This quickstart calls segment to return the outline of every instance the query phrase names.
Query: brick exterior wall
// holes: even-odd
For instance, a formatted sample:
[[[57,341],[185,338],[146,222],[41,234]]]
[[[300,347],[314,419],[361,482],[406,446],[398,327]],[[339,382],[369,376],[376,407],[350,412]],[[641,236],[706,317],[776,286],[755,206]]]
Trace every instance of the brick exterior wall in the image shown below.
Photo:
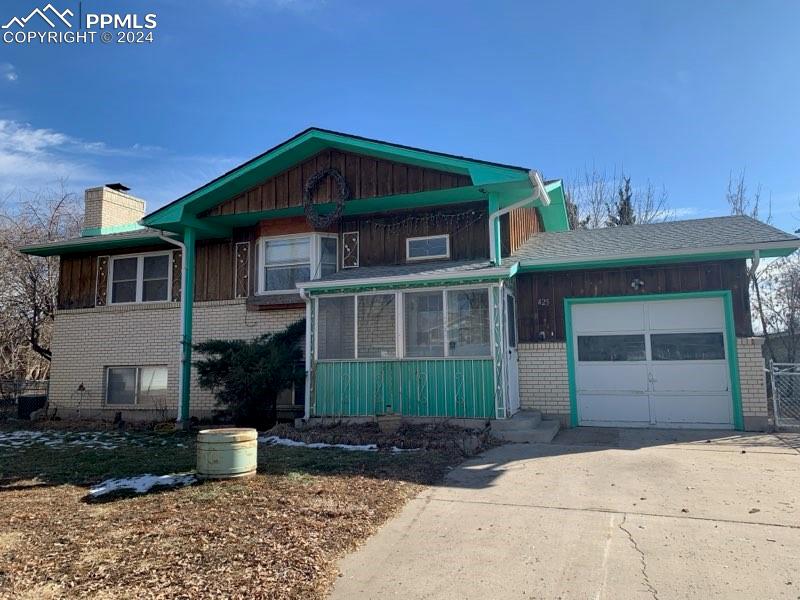
[[[533,344],[519,344],[520,395],[522,408],[526,409],[539,410],[546,418],[559,419],[563,426],[569,426],[570,409],[566,351],[566,342],[548,342]],[[745,430],[763,430],[768,428],[768,406],[763,357],[761,351],[762,340],[758,338],[737,338],[737,349],[740,377],[740,386]]]
[[[763,338],[737,338],[737,348],[740,376],[740,386],[745,430],[768,430],[768,405],[766,385],[765,363],[762,352]]]
[[[138,198],[103,186],[85,190],[85,202],[84,229],[105,228],[133,224],[140,220],[145,214],[145,202]]]
[[[56,316],[52,345],[53,357],[51,368],[50,405],[61,417],[112,418],[120,410],[126,420],[148,420],[175,416],[177,411],[180,358],[180,303],[156,303],[59,311]],[[278,331],[305,316],[304,308],[256,312],[246,310],[245,299],[195,303],[193,337],[195,343],[209,339],[249,339],[265,333]],[[140,366],[165,364],[168,368],[168,390],[166,402],[160,405],[128,408],[104,405],[104,375],[106,366]],[[191,392],[191,416],[206,417],[212,414],[215,402],[212,393],[199,388],[193,376]],[[82,392],[77,390],[80,384],[86,389]]]
[[[545,342],[533,344],[518,344],[520,403],[523,409],[539,410],[545,418],[560,420],[562,427],[569,427],[570,407],[566,349],[566,342]]]

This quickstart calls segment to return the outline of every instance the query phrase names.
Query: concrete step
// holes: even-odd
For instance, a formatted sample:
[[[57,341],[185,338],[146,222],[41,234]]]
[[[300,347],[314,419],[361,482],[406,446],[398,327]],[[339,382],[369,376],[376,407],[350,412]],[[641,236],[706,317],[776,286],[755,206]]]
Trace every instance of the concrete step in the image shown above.
[[[532,411],[526,410],[524,411],[519,411],[513,415],[510,419],[497,420],[492,422],[492,429],[496,431],[522,431],[536,428],[542,420],[540,411]]]
[[[501,421],[494,421],[492,424],[492,434],[497,438],[507,442],[516,443],[550,443],[559,431],[560,426],[560,422],[556,420],[542,420],[534,427],[527,429],[505,430],[497,430],[494,425]]]

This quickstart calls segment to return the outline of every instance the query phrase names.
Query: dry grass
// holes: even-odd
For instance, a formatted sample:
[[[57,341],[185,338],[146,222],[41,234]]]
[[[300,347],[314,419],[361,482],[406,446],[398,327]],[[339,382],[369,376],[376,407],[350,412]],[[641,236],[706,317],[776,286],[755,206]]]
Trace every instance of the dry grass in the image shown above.
[[[427,452],[400,455],[270,447],[260,449],[259,474],[249,479],[209,483],[137,497],[118,497],[105,503],[86,503],[87,487],[107,477],[181,471],[192,468],[194,451],[193,438],[182,435],[130,434],[137,442],[114,450],[75,447],[58,449],[35,445],[24,448],[0,448],[0,597],[27,598],[89,597],[94,598],[324,598],[336,574],[335,560],[367,538],[425,484],[435,483],[459,457],[453,453]]]

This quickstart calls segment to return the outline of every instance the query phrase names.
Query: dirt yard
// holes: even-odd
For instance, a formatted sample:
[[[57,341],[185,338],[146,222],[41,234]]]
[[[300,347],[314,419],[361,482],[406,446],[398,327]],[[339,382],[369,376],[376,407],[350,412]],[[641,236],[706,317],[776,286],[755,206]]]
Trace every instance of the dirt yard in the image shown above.
[[[259,472],[253,479],[209,482],[137,496],[131,493],[90,500],[87,491],[95,484],[112,477],[188,472],[194,467],[194,436],[185,434],[49,431],[27,433],[1,428],[0,441],[0,597],[40,599],[70,597],[112,598],[324,598],[337,574],[335,564],[341,556],[361,543],[425,485],[439,482],[448,468],[462,459],[458,453],[441,451],[395,453],[259,446]]]

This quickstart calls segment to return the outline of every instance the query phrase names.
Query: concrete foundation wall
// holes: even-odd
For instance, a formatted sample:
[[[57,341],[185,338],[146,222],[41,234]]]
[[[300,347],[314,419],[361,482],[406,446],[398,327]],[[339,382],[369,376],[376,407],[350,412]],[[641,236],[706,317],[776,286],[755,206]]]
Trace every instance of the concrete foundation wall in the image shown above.
[[[520,395],[522,408],[540,411],[546,417],[560,420],[563,427],[569,426],[570,407],[566,349],[566,342],[547,342],[534,344],[519,344]],[[758,338],[737,338],[737,349],[740,378],[740,387],[745,430],[766,430],[768,426],[768,405],[764,367],[764,362],[761,351],[762,340]]]
[[[177,411],[180,358],[180,303],[158,303],[59,311],[56,316],[52,345],[53,357],[51,368],[50,407],[58,409],[58,415],[67,418],[112,418],[116,412],[121,412],[126,420],[149,420],[174,417]],[[226,301],[195,303],[193,337],[195,343],[210,339],[250,339],[266,333],[278,331],[305,316],[304,308],[257,312],[247,311],[244,299]],[[168,369],[168,392],[164,401],[149,405],[127,408],[105,405],[105,368],[109,366],[141,366],[166,365]],[[193,375],[191,393],[191,416],[206,417],[213,413],[215,401],[211,392],[199,388]]]

